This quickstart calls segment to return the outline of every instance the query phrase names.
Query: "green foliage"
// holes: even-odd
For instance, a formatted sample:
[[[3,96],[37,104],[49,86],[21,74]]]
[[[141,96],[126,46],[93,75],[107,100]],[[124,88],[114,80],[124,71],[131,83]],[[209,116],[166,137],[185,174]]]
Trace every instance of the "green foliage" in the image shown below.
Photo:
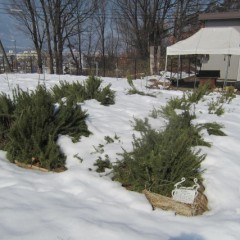
[[[116,140],[120,141],[120,137],[115,133],[114,138]]]
[[[110,169],[112,168],[112,164],[111,163],[108,155],[106,153],[105,158],[106,159],[102,159],[100,156],[96,161],[96,163],[94,163],[94,166],[97,166],[96,172],[100,173],[105,172],[106,168]]]
[[[102,103],[101,104],[106,106],[111,105],[115,103],[115,92],[110,89],[111,85],[110,84],[108,85],[99,91],[96,97],[96,101],[97,100]]]
[[[165,131],[168,131],[176,129],[178,132],[175,133],[175,135],[180,135],[186,133],[187,135],[191,140],[191,146],[205,146],[210,147],[211,145],[203,139],[201,133],[200,134],[201,129],[199,127],[192,124],[192,120],[195,119],[195,115],[189,113],[191,112],[188,111],[183,111],[182,114],[177,115],[177,114],[169,116],[169,122],[167,126]]]
[[[107,144],[113,143],[114,141],[114,139],[109,136],[105,136],[104,139],[105,140]]]
[[[144,188],[153,192],[168,196],[170,196],[175,183],[179,181],[183,176],[187,179],[192,181],[196,176],[201,184],[202,179],[201,175],[203,171],[201,168],[201,163],[207,155],[201,154],[200,150],[194,150],[194,146],[212,146],[204,140],[201,134],[202,129],[206,129],[209,134],[224,136],[225,134],[221,129],[223,126],[217,123],[209,123],[193,125],[192,120],[196,118],[195,113],[191,113],[190,110],[193,103],[197,103],[204,95],[208,93],[208,86],[205,85],[191,93],[184,94],[182,98],[171,98],[166,105],[159,110],[154,109],[152,113],[152,117],[156,118],[160,115],[164,116],[168,121],[166,128],[162,132],[152,129],[147,120],[141,120],[135,119],[135,130],[138,130],[142,133],[140,138],[133,137],[133,151],[129,152],[125,151],[121,154],[122,158],[113,167],[113,179],[121,182],[121,184],[131,190],[141,192]],[[214,104],[212,110],[219,115],[222,110],[221,106],[216,108]],[[182,110],[177,112],[176,109]]]
[[[153,94],[145,93],[145,92],[137,90],[136,88],[132,89],[129,89],[127,93],[129,95],[138,94],[144,96],[157,97]]]
[[[55,85],[52,87],[53,97],[55,102],[59,102],[64,98],[70,98],[76,102],[83,102],[86,97],[85,96],[85,91],[84,86],[79,83],[80,82],[75,82],[71,83],[71,84],[66,81],[60,81],[60,83],[59,85]]]
[[[141,133],[143,135],[138,139],[134,137],[133,146],[133,151],[131,152],[124,151],[122,158],[113,168],[114,180],[119,181],[130,190],[141,192],[145,188],[157,193],[169,196],[175,183],[184,176],[187,179],[192,179],[196,177],[201,180],[201,162],[205,159],[205,155],[201,155],[199,151],[193,151],[191,147],[201,144],[209,146],[209,144],[205,142],[199,134],[200,130],[192,125],[191,121],[194,117],[186,111],[179,115],[172,115],[169,119],[169,123],[163,132],[159,132],[149,127],[144,129]]]
[[[214,113],[218,116],[219,116],[223,115],[225,111],[223,107],[224,106],[219,106]]]
[[[226,134],[220,129],[223,128],[223,125],[215,122],[211,123],[209,123],[201,124],[199,125],[200,129],[205,128],[207,131],[209,135],[224,136],[226,136]]]
[[[192,92],[190,92],[186,93],[188,102],[193,103],[198,103],[199,100],[203,98],[203,96],[208,94],[209,92],[209,86],[208,84],[205,84],[201,85],[196,89]]]
[[[83,160],[78,154],[78,153],[73,156],[73,157],[77,159],[78,159],[82,164]]]
[[[10,98],[10,97],[3,93],[1,93],[0,98],[0,149],[4,149],[7,140],[7,136],[9,132],[9,130],[11,125],[14,120],[14,113],[15,107],[13,102]]]
[[[162,112],[154,107],[150,113],[149,116],[155,119],[159,118],[158,117],[161,113]]]
[[[133,85],[133,80],[131,76],[127,76],[127,79],[128,83],[131,88],[135,88],[134,83]]]
[[[224,114],[224,110],[222,102],[221,104],[221,99],[219,99],[216,101],[212,100],[209,104],[208,102],[208,113],[211,114],[217,114],[215,115],[220,116]]]
[[[176,109],[187,110],[189,110],[191,103],[189,103],[186,99],[184,94],[182,98],[175,97],[177,98],[172,98],[167,102],[166,106],[162,107],[160,111],[160,114],[166,117],[177,114],[175,112]]]
[[[220,102],[224,103],[225,102],[229,104],[236,96],[235,92],[235,88],[232,86],[228,86],[230,87],[226,87],[226,89],[222,96],[220,100]]]
[[[59,134],[65,134],[71,136],[74,141],[79,140],[81,135],[88,136],[90,133],[87,128],[85,121],[87,114],[81,110],[80,106],[74,104],[72,100],[68,100],[64,103],[62,102],[58,105],[54,105],[54,99],[49,91],[48,92],[44,86],[38,86],[36,90],[31,92],[23,91],[18,88],[13,90],[13,106],[12,106],[14,119],[11,122],[8,133],[6,137],[6,143],[4,148],[7,152],[7,156],[11,162],[16,161],[28,164],[33,164],[33,160],[39,166],[50,170],[64,167],[65,161],[65,157],[61,152],[56,143]]]
[[[128,77],[127,79],[128,83],[131,88],[131,89],[128,90],[127,94],[129,95],[138,94],[144,96],[156,97],[155,95],[146,93],[142,91],[139,91],[135,86],[133,83],[133,81],[131,77]]]
[[[54,122],[54,130],[55,128],[54,135],[59,135],[59,134],[63,135],[67,135],[71,136],[73,141],[75,142],[79,141],[80,137],[83,136],[89,136],[90,133],[85,122],[85,120],[87,116],[86,111],[82,111],[80,106],[75,104],[70,100],[68,100],[64,103],[60,103],[59,107],[55,108],[54,117],[53,124]]]
[[[111,85],[110,84],[103,88],[101,88],[101,83],[102,83],[101,79],[98,78],[93,76],[89,76],[87,80],[86,80],[84,84],[81,84],[78,82],[69,83],[65,81],[60,82],[60,85],[55,85],[52,89],[53,94],[55,101],[59,102],[62,98],[72,99],[71,100],[76,103],[81,102],[85,101],[83,100],[95,99],[100,102],[101,102],[102,105],[106,105],[107,106],[115,103],[115,92],[110,89]]]
[[[102,154],[104,151],[104,145],[100,144],[99,143],[98,147],[93,146],[93,147],[95,151],[95,152],[92,153],[98,153]]]
[[[148,121],[148,118],[143,119],[145,120],[134,118],[134,126],[133,126],[135,131],[145,131],[150,128],[150,125]]]

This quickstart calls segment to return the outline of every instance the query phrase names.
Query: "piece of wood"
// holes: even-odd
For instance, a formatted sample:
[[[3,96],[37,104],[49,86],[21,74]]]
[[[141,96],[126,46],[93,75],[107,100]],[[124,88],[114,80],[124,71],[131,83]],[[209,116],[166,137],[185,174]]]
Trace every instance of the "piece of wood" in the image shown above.
[[[15,161],[14,161],[16,165],[23,168],[37,170],[45,172],[49,172],[49,170],[44,168],[39,167],[34,165],[22,163],[17,161],[16,159]]]
[[[170,210],[175,212],[175,214],[186,216],[191,216],[200,215],[204,212],[208,210],[207,203],[208,203],[207,199],[205,195],[199,192],[199,193],[195,200],[193,204],[187,204],[179,202],[176,201],[171,198],[158,194],[150,192],[146,190],[143,191],[143,192],[148,200],[152,206],[153,210],[155,210],[155,208],[160,208],[164,210]]]
[[[36,170],[44,172],[52,172],[59,173],[64,171],[68,169],[64,167],[58,168],[55,169],[50,171],[50,170],[43,168],[42,168],[38,166],[33,165],[24,163],[21,163],[16,160],[13,162],[18,166],[23,168],[28,169]]]

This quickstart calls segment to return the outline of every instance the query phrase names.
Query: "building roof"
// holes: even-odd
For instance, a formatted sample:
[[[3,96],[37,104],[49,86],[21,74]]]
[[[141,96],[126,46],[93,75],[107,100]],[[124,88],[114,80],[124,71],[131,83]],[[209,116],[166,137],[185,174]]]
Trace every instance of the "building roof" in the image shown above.
[[[240,26],[236,27],[220,27],[202,28],[196,33],[190,37],[171,46],[167,47],[167,55],[198,55],[205,54],[228,55],[240,55],[240,44],[239,46],[240,38]]]
[[[199,19],[200,21],[211,20],[240,20],[240,11],[237,11],[233,12],[223,12],[211,13],[207,13],[199,14]]]

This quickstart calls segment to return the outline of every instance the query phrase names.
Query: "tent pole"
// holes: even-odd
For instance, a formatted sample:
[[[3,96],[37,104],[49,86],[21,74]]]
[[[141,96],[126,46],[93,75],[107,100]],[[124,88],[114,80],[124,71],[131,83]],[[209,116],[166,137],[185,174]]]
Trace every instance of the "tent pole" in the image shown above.
[[[170,57],[171,63],[171,68],[170,79],[172,82],[172,76],[173,67],[173,63],[172,59],[173,61],[172,57]]]
[[[167,72],[167,68],[168,60],[168,55],[166,53],[165,66],[165,72]]]
[[[180,72],[179,74],[180,68],[180,55],[178,55],[178,68],[177,81],[177,89],[179,86],[179,78]]]
[[[166,52],[165,66],[165,74],[167,72],[168,56]],[[165,78],[164,76],[164,81],[163,86],[165,90]],[[165,75],[165,76],[166,76],[167,75]]]
[[[237,81],[240,81],[240,56],[239,58],[238,71],[237,77]]]
[[[195,72],[194,85],[194,90],[196,88],[196,84],[197,76],[196,77],[197,73],[196,74],[197,70],[197,57],[195,54]]]
[[[231,55],[228,54],[227,57],[227,65],[225,74],[225,78],[223,87],[225,87],[227,84],[228,73],[230,64],[230,59]]]

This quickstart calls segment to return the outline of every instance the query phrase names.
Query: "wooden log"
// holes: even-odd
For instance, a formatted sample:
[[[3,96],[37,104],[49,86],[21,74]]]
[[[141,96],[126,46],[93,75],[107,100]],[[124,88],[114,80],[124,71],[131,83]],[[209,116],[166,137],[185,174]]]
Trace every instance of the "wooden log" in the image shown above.
[[[16,160],[13,162],[18,166],[23,168],[28,169],[36,170],[44,172],[54,172],[59,173],[64,171],[68,169],[64,167],[55,169],[50,171],[50,170],[43,168],[42,168],[38,166],[33,165],[19,162]]]
[[[155,210],[155,208],[160,208],[164,210],[170,210],[175,212],[175,214],[186,216],[191,216],[200,215],[204,212],[208,210],[207,204],[208,202],[206,197],[203,193],[199,193],[195,200],[193,204],[187,204],[179,202],[176,201],[171,198],[158,194],[150,192],[146,190],[143,191],[143,192],[148,200],[152,206],[153,210]]]
[[[43,168],[33,165],[19,162],[16,160],[14,161],[16,165],[23,168],[37,170],[45,172],[49,172],[49,170],[44,168]]]

